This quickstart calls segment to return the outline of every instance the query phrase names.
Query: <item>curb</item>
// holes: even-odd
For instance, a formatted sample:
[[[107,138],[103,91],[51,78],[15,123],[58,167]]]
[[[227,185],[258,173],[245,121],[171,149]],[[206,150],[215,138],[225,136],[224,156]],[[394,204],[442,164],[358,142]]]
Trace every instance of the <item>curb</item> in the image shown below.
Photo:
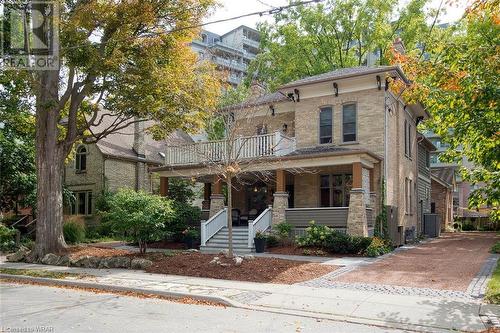
[[[218,303],[230,307],[235,307],[239,308],[244,307],[244,305],[222,296],[201,295],[180,292],[162,291],[140,288],[136,288],[101,284],[97,283],[68,280],[26,276],[7,274],[0,273],[0,279],[5,279],[38,283],[44,283],[49,285],[61,286],[65,286],[96,289],[111,292],[116,291],[155,295],[173,298],[191,298],[197,300]]]

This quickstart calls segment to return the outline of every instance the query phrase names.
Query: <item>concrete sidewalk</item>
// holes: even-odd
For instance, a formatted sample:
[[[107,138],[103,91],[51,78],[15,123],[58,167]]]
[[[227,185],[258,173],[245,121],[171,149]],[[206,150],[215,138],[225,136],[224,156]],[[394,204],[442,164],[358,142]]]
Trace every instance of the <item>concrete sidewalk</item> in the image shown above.
[[[141,271],[112,269],[85,269],[79,268],[2,262],[0,268],[36,269],[90,274],[94,276],[78,281],[83,283],[132,288],[145,292],[155,292],[205,296],[229,302],[233,306],[263,311],[292,314],[299,316],[329,319],[419,331],[444,332],[451,330],[468,331],[478,331],[485,329],[484,315],[491,317],[500,316],[500,306],[484,306],[477,300],[460,298],[393,295],[376,292],[350,290],[317,288],[300,285],[286,285],[233,281],[146,273]]]

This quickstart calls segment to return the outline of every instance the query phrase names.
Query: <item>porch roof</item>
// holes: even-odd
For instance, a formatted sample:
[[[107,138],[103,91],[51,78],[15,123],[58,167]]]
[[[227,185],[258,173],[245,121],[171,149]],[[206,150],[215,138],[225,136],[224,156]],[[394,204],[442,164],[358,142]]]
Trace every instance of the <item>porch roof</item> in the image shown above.
[[[275,156],[262,159],[256,161],[251,159],[247,162],[242,159],[243,172],[255,172],[269,170],[307,168],[321,167],[350,164],[357,162],[361,162],[366,168],[373,168],[374,164],[378,163],[382,161],[382,157],[366,149],[353,149],[331,145],[326,146],[322,146],[298,149],[288,155],[282,156]],[[215,174],[217,169],[205,163],[198,164],[167,166],[167,165],[149,169],[153,172],[156,172],[165,177],[192,177]]]

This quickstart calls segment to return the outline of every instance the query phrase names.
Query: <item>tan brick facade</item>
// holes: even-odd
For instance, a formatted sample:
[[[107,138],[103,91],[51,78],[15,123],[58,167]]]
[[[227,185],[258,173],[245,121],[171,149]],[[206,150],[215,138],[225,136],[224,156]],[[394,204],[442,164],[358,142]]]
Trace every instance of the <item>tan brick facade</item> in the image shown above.
[[[444,186],[435,180],[433,178],[431,181],[431,206],[434,206],[435,212],[440,218],[441,224],[441,230],[445,231],[447,226],[449,227],[453,222],[452,207],[452,194],[451,189]]]

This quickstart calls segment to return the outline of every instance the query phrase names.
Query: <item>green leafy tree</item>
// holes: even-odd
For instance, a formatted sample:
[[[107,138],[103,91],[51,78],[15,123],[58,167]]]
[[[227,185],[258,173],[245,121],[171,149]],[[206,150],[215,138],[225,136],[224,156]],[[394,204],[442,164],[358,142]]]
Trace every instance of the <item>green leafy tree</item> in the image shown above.
[[[334,69],[364,65],[369,54],[376,52],[381,56],[378,63],[387,64],[386,52],[397,35],[401,36],[408,48],[414,48],[428,33],[428,26],[425,20],[431,15],[423,10],[428,0],[413,0],[404,6],[397,0],[329,0],[315,5],[300,6],[275,14],[273,23],[264,23],[258,28],[261,32],[261,47],[263,51],[250,66],[249,81],[258,73],[259,77],[268,84],[271,90],[284,83],[307,76],[323,73]],[[398,5],[403,9],[397,11]]]
[[[62,231],[63,218],[62,179],[64,163],[77,141],[91,143],[144,119],[154,120],[156,125],[149,129],[156,138],[161,138],[176,128],[191,131],[203,125],[207,113],[215,107],[219,93],[219,80],[213,66],[199,61],[188,45],[199,31],[194,28],[214,5],[214,0],[171,1],[157,0],[107,1],[91,0],[82,0],[60,1],[60,50],[61,69],[29,72],[17,71],[12,75],[29,75],[31,84],[29,98],[34,100],[36,119],[37,219],[36,244],[32,254],[35,259],[51,252],[58,252],[66,246]],[[49,3],[30,1],[31,8],[41,13],[49,13]],[[108,127],[99,126],[109,122],[107,117],[114,119]],[[49,41],[49,35],[40,37]]]
[[[108,222],[112,224],[114,231],[125,234],[134,241],[138,243],[141,253],[146,253],[148,242],[157,241],[161,240],[165,235],[166,229],[171,221],[173,212],[170,201],[160,196],[148,194],[142,191],[138,192],[128,189],[119,191],[111,197],[108,203],[109,207],[108,211],[104,213]]]
[[[2,211],[13,210],[17,213],[18,207],[33,206],[35,202],[36,184],[35,151],[34,145],[35,139],[35,132],[34,127],[35,117],[30,112],[31,102],[28,97],[30,93],[27,75],[14,75],[8,72],[0,72],[0,79],[0,121],[0,179],[0,204]]]
[[[500,115],[498,103],[500,99],[500,89],[498,83],[500,79],[500,52],[499,0],[480,1],[473,2],[462,19],[454,28],[454,34],[445,40],[436,41],[427,48],[428,56],[424,57],[414,53],[403,55],[395,52],[393,61],[402,65],[414,83],[404,94],[409,101],[423,101],[433,118],[425,124],[443,138],[451,146],[440,159],[462,163],[464,157],[475,166],[471,167],[462,166],[462,177],[473,184],[482,184],[486,185],[474,191],[469,199],[470,209],[486,205],[493,207],[492,218],[498,221],[500,217]]]

